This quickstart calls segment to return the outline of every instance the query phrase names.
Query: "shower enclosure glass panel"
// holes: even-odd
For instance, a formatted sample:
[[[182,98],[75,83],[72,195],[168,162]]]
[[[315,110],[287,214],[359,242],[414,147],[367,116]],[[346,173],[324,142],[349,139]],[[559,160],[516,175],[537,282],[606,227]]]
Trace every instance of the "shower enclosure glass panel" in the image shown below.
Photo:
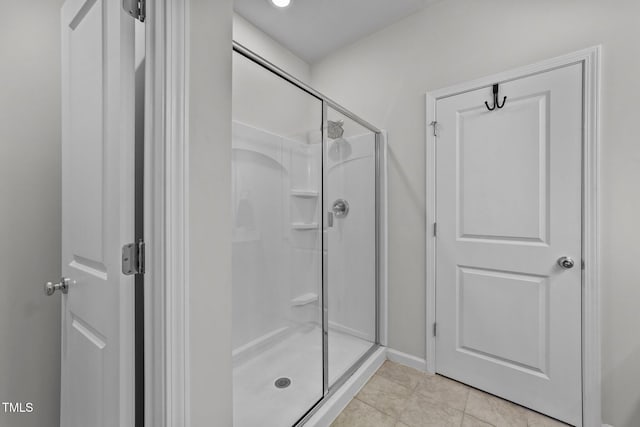
[[[380,134],[377,129],[241,45],[234,43],[233,78],[232,204],[234,216],[233,233],[233,333],[234,427],[284,427],[304,424],[377,349],[379,341],[379,282],[378,278],[379,166]]]
[[[322,172],[322,101],[239,54],[233,53],[233,139],[232,143],[233,245],[233,361],[234,427],[291,427],[324,397],[322,297],[322,222],[321,216]]]
[[[325,226],[325,281],[325,295],[328,305],[328,361],[329,385],[332,385],[369,351],[376,341],[376,309],[377,305],[376,248],[376,134],[327,105],[324,156],[324,200],[327,219]]]

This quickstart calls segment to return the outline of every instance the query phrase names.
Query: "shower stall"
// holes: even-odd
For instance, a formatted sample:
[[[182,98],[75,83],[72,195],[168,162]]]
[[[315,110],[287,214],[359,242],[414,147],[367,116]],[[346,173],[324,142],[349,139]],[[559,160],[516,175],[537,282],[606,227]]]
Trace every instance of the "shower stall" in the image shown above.
[[[242,46],[234,43],[232,192],[233,196],[233,355],[234,427],[283,427],[303,424],[324,401],[376,350],[380,343],[380,194],[381,132],[374,127]]]

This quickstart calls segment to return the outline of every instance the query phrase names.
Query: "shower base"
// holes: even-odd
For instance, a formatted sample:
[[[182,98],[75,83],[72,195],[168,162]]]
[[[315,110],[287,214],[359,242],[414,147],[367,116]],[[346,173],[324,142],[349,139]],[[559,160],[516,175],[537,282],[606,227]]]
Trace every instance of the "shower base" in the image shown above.
[[[290,427],[296,422],[322,398],[323,389],[322,374],[323,367],[322,356],[321,328],[313,327],[297,331],[271,346],[255,357],[243,361],[233,368],[234,427]],[[372,347],[372,343],[363,339],[329,329],[329,383],[332,384]],[[284,388],[275,387],[275,381],[284,377],[291,380],[290,385]]]

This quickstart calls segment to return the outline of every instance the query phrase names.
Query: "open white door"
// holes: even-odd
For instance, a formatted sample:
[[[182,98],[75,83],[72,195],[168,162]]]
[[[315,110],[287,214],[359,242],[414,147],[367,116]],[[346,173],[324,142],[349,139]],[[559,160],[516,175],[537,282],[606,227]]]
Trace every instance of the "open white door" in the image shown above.
[[[67,427],[132,426],[134,422],[134,278],[121,273],[121,246],[134,240],[134,20],[121,10],[120,0],[66,0],[62,11],[62,272],[68,283],[68,292],[62,295],[61,416],[61,425]]]

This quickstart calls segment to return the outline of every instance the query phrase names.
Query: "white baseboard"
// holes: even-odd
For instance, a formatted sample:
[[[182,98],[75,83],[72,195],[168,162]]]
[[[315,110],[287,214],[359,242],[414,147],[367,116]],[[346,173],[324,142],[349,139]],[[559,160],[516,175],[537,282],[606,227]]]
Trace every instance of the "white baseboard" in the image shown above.
[[[391,361],[419,370],[423,372],[427,372],[426,364],[426,360],[390,348],[387,348],[387,359]]]
[[[375,352],[369,358],[329,399],[305,424],[305,427],[329,427],[332,423],[361,389],[380,367],[386,359],[386,348],[382,347]]]

